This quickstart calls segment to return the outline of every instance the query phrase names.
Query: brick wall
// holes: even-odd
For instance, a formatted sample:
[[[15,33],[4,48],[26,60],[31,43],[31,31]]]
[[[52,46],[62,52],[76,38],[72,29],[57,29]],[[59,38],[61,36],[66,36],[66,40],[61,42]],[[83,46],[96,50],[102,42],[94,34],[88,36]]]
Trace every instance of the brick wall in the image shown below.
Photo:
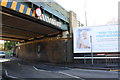
[[[72,40],[70,39],[59,40],[55,39],[57,40],[40,41],[40,42],[25,44],[23,45],[19,45],[21,46],[17,48],[17,56],[24,59],[31,60],[35,60],[43,62],[58,63],[66,63],[66,62],[68,63],[73,62],[73,57],[72,44]]]

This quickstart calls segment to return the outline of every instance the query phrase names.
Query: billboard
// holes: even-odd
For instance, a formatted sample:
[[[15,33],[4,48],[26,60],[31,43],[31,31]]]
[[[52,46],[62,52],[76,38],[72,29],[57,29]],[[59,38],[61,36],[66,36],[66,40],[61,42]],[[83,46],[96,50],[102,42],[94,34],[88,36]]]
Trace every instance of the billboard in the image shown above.
[[[77,27],[73,29],[74,35],[74,53],[91,53],[91,51],[96,53],[103,52],[119,52],[118,49],[118,37],[120,37],[120,31],[118,29],[118,25],[104,25],[106,26],[101,26],[85,27]]]

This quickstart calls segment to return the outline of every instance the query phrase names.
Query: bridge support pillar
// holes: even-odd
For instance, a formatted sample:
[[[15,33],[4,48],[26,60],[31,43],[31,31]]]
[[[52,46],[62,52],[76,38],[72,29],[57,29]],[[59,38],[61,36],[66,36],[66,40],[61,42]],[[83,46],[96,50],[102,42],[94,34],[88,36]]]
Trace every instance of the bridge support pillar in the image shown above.
[[[72,11],[69,12],[70,18],[70,29],[69,31],[70,33],[71,38],[73,33],[73,29],[74,27],[78,27],[77,24],[77,15]]]
[[[73,57],[72,44],[72,40],[70,39],[57,39],[55,40],[42,40],[38,42],[32,43],[26,43],[19,45],[19,47],[17,49],[17,55],[20,59],[21,58],[28,60],[35,60],[43,62],[58,63],[69,63],[73,62]]]

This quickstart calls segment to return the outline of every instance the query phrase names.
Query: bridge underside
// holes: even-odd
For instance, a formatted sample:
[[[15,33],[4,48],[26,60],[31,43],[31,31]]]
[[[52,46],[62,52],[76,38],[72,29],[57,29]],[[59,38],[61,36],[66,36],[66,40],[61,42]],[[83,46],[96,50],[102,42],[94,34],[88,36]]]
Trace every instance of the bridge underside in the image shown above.
[[[0,15],[2,15],[1,18],[2,22],[0,28],[2,28],[0,32],[0,39],[4,40],[8,40],[23,41],[31,41],[18,45],[20,47],[16,49],[16,56],[23,59],[32,60],[42,61],[44,62],[61,63],[71,62],[73,61],[72,46],[71,41],[73,40],[56,39],[50,40],[48,39],[47,41],[45,40],[37,42],[32,41],[30,40],[35,40],[40,39],[46,37],[52,37],[57,36],[57,35],[62,33],[63,30],[58,27],[55,26],[46,22],[40,20],[34,17],[29,16],[21,13],[19,13],[16,11],[14,11],[4,7],[3,6],[1,11],[0,9]],[[30,43],[31,42],[33,43]],[[67,47],[68,46],[70,47]],[[41,51],[38,51],[39,50]]]
[[[2,15],[1,17],[2,23],[0,27],[2,28],[2,31],[0,31],[0,39],[3,40],[8,40],[23,41],[29,41],[37,39],[40,39],[46,37],[52,37],[57,35],[61,33],[63,30],[58,27],[55,26],[46,22],[40,20],[34,17],[29,16],[25,14],[20,13],[16,11],[14,11],[4,7],[3,6],[1,11],[0,9],[0,15]]]

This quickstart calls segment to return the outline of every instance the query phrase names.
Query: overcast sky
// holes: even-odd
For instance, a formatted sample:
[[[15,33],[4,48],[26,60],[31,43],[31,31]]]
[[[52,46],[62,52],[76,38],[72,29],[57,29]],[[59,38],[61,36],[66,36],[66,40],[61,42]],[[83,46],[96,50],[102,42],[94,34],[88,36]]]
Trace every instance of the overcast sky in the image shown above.
[[[85,0],[54,0],[57,2],[63,7],[67,10],[69,11],[70,10],[74,11],[77,15],[78,20],[82,23],[85,24],[85,9],[87,13],[87,18],[88,26],[101,25],[108,24],[108,22],[111,23],[109,22],[114,21],[116,22],[118,15],[118,3],[120,0],[86,0],[86,10],[85,7]]]
[[[54,0],[57,2],[63,7],[67,10],[69,11],[70,10],[74,11],[77,15],[78,20],[82,23],[85,24],[85,9],[87,13],[87,22],[88,26],[103,25],[108,23],[109,22],[113,21],[113,22],[117,20],[118,16],[118,3],[120,0],[86,0],[86,10],[85,7],[85,0]],[[3,41],[0,41],[0,43],[3,43]]]
[[[5,42],[2,40],[0,40],[0,44],[3,44]]]

